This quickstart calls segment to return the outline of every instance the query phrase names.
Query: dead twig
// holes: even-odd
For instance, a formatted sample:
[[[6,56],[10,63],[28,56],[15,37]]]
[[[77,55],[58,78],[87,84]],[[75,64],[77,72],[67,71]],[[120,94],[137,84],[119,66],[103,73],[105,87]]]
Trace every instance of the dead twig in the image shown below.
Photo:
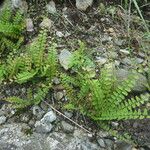
[[[42,101],[46,104],[53,110],[57,113],[65,118],[74,124],[88,133],[93,135],[91,132],[82,126],[80,125],[76,122],[69,118],[65,115],[56,109],[51,105],[45,101]]]

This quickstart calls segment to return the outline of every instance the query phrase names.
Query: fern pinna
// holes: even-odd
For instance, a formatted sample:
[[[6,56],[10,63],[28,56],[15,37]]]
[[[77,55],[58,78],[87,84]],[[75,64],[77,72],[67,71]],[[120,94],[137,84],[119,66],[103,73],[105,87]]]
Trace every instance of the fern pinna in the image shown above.
[[[12,8],[4,8],[0,13],[0,46],[0,54],[2,54],[7,47],[8,50],[17,49],[18,49],[22,42],[23,42],[23,38],[22,33],[24,27],[24,18],[20,11],[14,12],[10,9]]]
[[[74,105],[74,108],[79,108],[81,112],[85,113],[93,119],[97,121],[100,120],[111,120],[118,119],[116,120],[129,119],[134,119],[138,118],[141,119],[145,118],[149,118],[148,110],[140,106],[142,105],[149,101],[150,95],[148,94],[143,94],[138,97],[139,96],[128,98],[128,94],[132,89],[136,80],[138,78],[134,72],[129,76],[127,80],[123,81],[122,84],[117,85],[117,81],[115,77],[115,74],[113,74],[113,69],[112,65],[108,64],[101,69],[101,72],[99,78],[95,79],[91,78],[88,76],[88,72],[76,73],[75,77],[68,76],[64,75],[62,77],[62,82],[64,86],[69,93],[68,96],[70,100],[70,103]]]

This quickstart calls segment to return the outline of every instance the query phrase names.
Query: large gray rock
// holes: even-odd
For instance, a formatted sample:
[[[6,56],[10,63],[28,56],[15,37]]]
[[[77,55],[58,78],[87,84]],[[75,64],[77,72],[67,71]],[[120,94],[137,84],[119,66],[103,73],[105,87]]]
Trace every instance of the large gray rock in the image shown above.
[[[102,148],[106,147],[104,140],[102,138],[100,138],[96,140],[99,142],[97,143],[101,146],[99,147],[104,147]]]
[[[139,73],[136,73],[136,74],[138,77],[138,79],[137,79],[133,88],[133,91],[136,92],[142,92],[146,91],[147,87],[146,89],[147,81],[147,80],[145,76]],[[120,83],[124,80],[126,80],[131,73],[131,72],[125,69],[120,69],[116,71],[116,75],[119,83],[120,81]]]
[[[113,141],[109,139],[105,139],[105,143],[108,149],[108,150],[112,150],[114,145],[114,142]]]
[[[103,57],[99,56],[101,57],[96,57],[96,61],[100,67],[106,63],[107,62],[107,58]]]
[[[100,148],[97,143],[91,142],[90,143],[89,137],[88,139],[87,134],[80,130],[76,130],[75,134],[70,135],[63,133],[53,132],[49,134],[43,134],[34,132],[29,136],[22,132],[22,124],[18,124],[9,124],[1,126],[0,127],[0,150],[11,150],[9,149],[16,150],[61,150],[100,150]]]
[[[77,9],[82,10],[80,11],[85,11],[88,7],[92,5],[93,1],[94,0],[76,0],[76,5]]]

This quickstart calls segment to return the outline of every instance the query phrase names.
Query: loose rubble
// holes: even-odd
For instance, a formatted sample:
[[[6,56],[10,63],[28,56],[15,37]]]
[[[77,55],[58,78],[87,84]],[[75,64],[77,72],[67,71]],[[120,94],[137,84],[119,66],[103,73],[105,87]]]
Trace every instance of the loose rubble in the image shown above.
[[[70,69],[70,61],[73,54],[73,50],[77,49],[77,43],[74,39],[79,39],[85,42],[91,51],[95,61],[99,67],[103,67],[108,61],[114,61],[115,65],[118,69],[116,73],[119,84],[122,80],[126,80],[130,72],[130,70],[134,65],[138,68],[144,65],[144,72],[148,71],[147,61],[147,56],[144,51],[142,52],[137,52],[137,55],[130,56],[132,50],[128,50],[128,47],[126,47],[127,41],[124,37],[119,37],[122,33],[120,29],[115,33],[118,27],[118,24],[115,29],[114,21],[107,15],[103,15],[107,9],[102,6],[99,10],[96,8],[89,10],[93,3],[93,0],[76,0],[76,11],[67,6],[63,8],[58,8],[60,7],[55,1],[51,0],[44,9],[48,12],[48,16],[44,17],[36,22],[36,18],[28,14],[26,20],[26,28],[27,34],[31,34],[39,28],[45,28],[50,30],[50,39],[52,35],[57,39],[58,45],[58,56],[59,62],[65,72]],[[56,116],[55,112],[50,109],[45,103],[41,102],[39,106],[32,106],[29,111],[17,116],[16,111],[10,105],[0,102],[0,150],[12,149],[19,150],[38,150],[36,149],[43,150],[83,150],[135,150],[137,149],[133,145],[125,142],[119,141],[111,137],[107,132],[99,131],[96,137],[92,137],[92,133],[90,138],[86,133],[79,129],[69,122],[60,117]],[[139,76],[132,91],[138,93],[143,93],[147,91],[147,83],[150,82],[150,76],[147,77],[143,72],[141,73],[137,73]],[[9,87],[2,87],[0,93],[1,93],[0,98],[3,99],[5,95],[9,96],[16,95],[25,95],[27,88],[15,88],[7,86]],[[29,8],[29,4],[28,1],[22,0],[11,0],[12,9],[21,8],[22,12],[26,14]],[[63,91],[55,91],[53,95],[54,100],[61,102],[65,96]],[[96,66],[89,64],[84,68],[91,73],[91,77],[95,77]],[[144,146],[138,149],[137,150],[146,150],[146,148],[150,148],[150,143],[149,138],[146,138],[147,142],[145,142]],[[135,122],[131,128],[136,129],[142,128],[148,124],[143,123],[143,126],[139,127],[141,123]],[[64,111],[64,114],[69,118],[74,119],[74,114],[71,112]],[[143,137],[149,133],[139,134],[137,130],[133,135],[138,138]],[[112,122],[111,125],[115,130],[122,124],[117,122]],[[53,84],[57,85],[61,84],[60,78],[53,78]],[[57,20],[53,19],[54,16],[58,17]],[[95,22],[91,19],[95,17]],[[62,25],[62,20],[64,25]],[[39,24],[36,23],[39,21]]]

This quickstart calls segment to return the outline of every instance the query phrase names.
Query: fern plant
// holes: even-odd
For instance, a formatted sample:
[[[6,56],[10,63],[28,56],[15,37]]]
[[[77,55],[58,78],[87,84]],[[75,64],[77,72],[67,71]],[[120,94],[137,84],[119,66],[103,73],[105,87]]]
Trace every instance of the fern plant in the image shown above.
[[[23,41],[22,30],[23,32],[24,24],[24,18],[20,11],[17,11],[16,13],[11,10],[11,8],[7,8],[3,9],[0,15],[0,45],[0,54],[1,54],[7,49],[11,50],[14,49],[18,49]]]
[[[34,78],[48,78],[51,83],[52,78],[56,75],[57,71],[57,57],[56,48],[55,44],[51,45],[52,46],[47,46],[47,31],[45,30],[41,30],[37,38],[24,50],[26,51],[22,53],[18,56],[10,55],[9,54],[6,63],[4,63],[2,64],[6,67],[1,67],[0,70],[1,75],[3,73],[0,77],[4,77],[5,75],[5,79],[12,79],[21,84],[26,82]]]
[[[77,72],[76,73],[73,77],[63,74],[62,77],[62,82],[67,91],[67,94],[70,100],[70,103],[73,104],[75,109],[79,109],[81,112],[86,114],[96,121],[101,120],[111,120],[118,119],[116,120],[129,119],[134,119],[138,118],[141,119],[149,117],[148,110],[140,106],[144,105],[147,101],[148,103],[150,96],[149,94],[143,94],[139,96],[128,98],[128,95],[131,91],[134,86],[134,84],[137,80],[137,76],[135,72],[134,72],[129,76],[127,80],[123,81],[123,83],[118,85],[117,82],[115,75],[112,70],[114,70],[113,65],[107,64],[101,70],[100,76],[97,78],[92,78],[90,77],[88,72],[84,70],[81,70]]]

